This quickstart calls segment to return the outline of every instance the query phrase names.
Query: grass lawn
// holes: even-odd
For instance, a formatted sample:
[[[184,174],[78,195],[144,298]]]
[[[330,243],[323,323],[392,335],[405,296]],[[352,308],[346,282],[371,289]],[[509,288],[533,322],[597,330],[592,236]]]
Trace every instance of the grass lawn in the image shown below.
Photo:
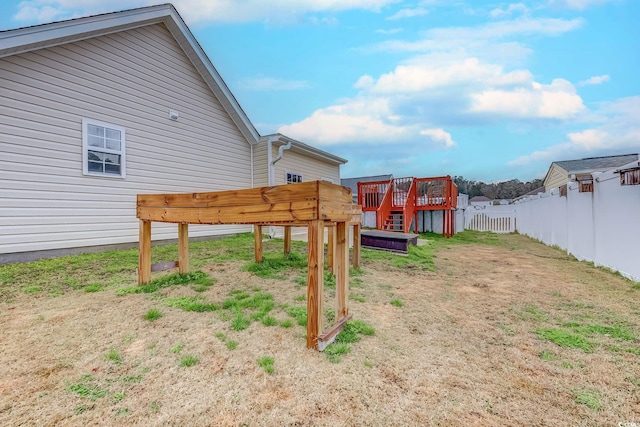
[[[252,234],[191,244],[191,274],[181,275],[174,271],[154,273],[150,285],[136,286],[137,250],[82,255],[0,267],[0,425],[98,425],[109,424],[178,425],[616,425],[620,422],[640,422],[640,285],[520,235],[500,235],[466,231],[449,239],[426,234],[427,245],[411,249],[408,257],[363,249],[362,268],[350,271],[350,311],[354,316],[335,342],[322,353],[306,349],[306,243],[294,242],[292,256],[281,255],[282,240],[264,242],[265,264],[254,264]],[[334,320],[335,280],[325,273],[325,325]],[[177,246],[153,247],[153,262],[177,260]]]

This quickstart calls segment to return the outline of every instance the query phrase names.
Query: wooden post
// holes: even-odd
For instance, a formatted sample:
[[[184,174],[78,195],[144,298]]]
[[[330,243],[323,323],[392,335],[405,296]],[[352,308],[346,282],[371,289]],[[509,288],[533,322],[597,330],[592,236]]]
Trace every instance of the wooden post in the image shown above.
[[[336,223],[336,245],[334,266],[336,278],[336,320],[340,320],[348,315],[349,269],[348,232],[347,224],[343,222]]]
[[[352,264],[354,268],[359,268],[360,264],[361,256],[361,250],[360,252],[361,244],[361,239],[360,234],[361,228],[361,224],[353,224],[353,247],[352,258],[353,256]]]
[[[290,226],[285,226],[284,229],[284,253],[285,255],[289,255],[291,251],[291,239],[292,227]]]
[[[179,254],[178,261],[179,273],[184,274],[189,273],[190,269],[189,260],[189,246],[188,223],[178,223],[178,246]]]
[[[151,278],[151,222],[141,220],[139,226],[139,254],[138,277],[138,284],[144,284],[150,282]]]
[[[257,263],[262,263],[263,259],[262,235],[262,225],[255,224],[254,227],[254,240],[255,262]]]
[[[323,300],[324,257],[324,225],[322,220],[313,220],[308,222],[308,275],[307,298],[307,348],[317,348],[317,338],[322,332]]]
[[[334,268],[334,262],[336,243],[336,228],[333,224],[328,227],[328,232],[327,255],[327,264],[329,271],[333,274],[335,273]]]

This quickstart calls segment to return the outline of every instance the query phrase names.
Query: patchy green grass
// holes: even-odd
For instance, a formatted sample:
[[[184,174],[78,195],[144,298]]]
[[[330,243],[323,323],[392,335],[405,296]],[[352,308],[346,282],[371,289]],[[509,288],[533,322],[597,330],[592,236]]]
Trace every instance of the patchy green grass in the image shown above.
[[[170,352],[176,354],[181,352],[184,347],[184,343],[180,343],[175,345],[170,348]]]
[[[88,400],[95,401],[104,397],[109,393],[109,389],[100,385],[94,378],[92,375],[84,375],[76,382],[68,385],[68,391],[80,397],[90,399]]]
[[[181,357],[180,362],[180,366],[183,367],[189,367],[193,366],[197,364],[199,360],[196,356],[190,355],[185,355]]]
[[[542,350],[538,355],[542,360],[551,361],[556,360],[557,356],[554,354],[546,350]]]
[[[286,306],[286,305],[282,307],[286,313],[296,321],[298,325],[303,326],[307,326],[307,306]]]
[[[122,357],[116,349],[112,348],[107,354],[104,359],[110,361],[116,365],[121,365],[123,361]]]
[[[151,322],[160,319],[163,315],[163,314],[160,310],[156,309],[151,309],[147,311],[143,317],[144,320],[151,321]]]
[[[265,254],[263,257],[263,263],[258,263],[252,262],[244,266],[243,269],[252,273],[257,276],[262,278],[283,280],[288,277],[284,273],[293,270],[298,270],[307,267],[307,257],[293,252],[287,255],[281,254]]]
[[[573,391],[576,403],[584,405],[595,411],[600,411],[602,408],[601,395],[597,390],[589,389],[579,389]]]
[[[84,289],[85,292],[90,293],[98,292],[103,290],[104,288],[105,287],[101,284],[97,283],[90,283],[92,284],[88,284]]]
[[[193,296],[191,297],[187,296],[169,297],[164,300],[164,304],[170,307],[180,308],[185,311],[192,312],[204,312],[215,311],[219,309],[219,305],[214,303],[210,303],[204,302],[203,297],[199,296]]]
[[[238,346],[239,342],[233,340],[229,340],[225,342],[226,347],[230,350],[235,350]]]
[[[403,307],[404,303],[399,298],[395,298],[390,301],[390,304],[396,307]]]
[[[178,273],[170,274],[159,277],[144,285],[138,285],[131,287],[123,288],[118,290],[117,294],[121,296],[129,294],[144,293],[153,293],[163,288],[175,286],[181,286],[189,284],[208,287],[212,286],[215,282],[207,273],[200,271],[195,271],[188,273]]]
[[[592,352],[593,350],[594,344],[581,335],[568,332],[562,329],[556,328],[551,328],[545,329],[541,328],[536,330],[538,337],[542,339],[548,340],[562,347],[566,347],[582,349],[586,352]]]
[[[258,365],[259,365],[265,372],[270,374],[274,372],[274,367],[275,359],[272,357],[268,356],[264,356],[257,360]]]

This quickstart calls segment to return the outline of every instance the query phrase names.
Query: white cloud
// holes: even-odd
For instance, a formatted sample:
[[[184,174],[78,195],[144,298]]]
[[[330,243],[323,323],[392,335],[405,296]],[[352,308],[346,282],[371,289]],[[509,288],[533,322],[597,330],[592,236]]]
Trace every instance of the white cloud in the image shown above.
[[[550,5],[558,6],[571,9],[582,10],[592,7],[603,5],[607,3],[613,2],[619,0],[549,0]]]
[[[188,23],[209,22],[249,22],[253,21],[276,22],[285,22],[310,13],[330,12],[338,12],[357,9],[377,12],[383,7],[395,2],[395,0],[273,0],[268,1],[260,0],[233,1],[227,0],[172,0],[174,5],[181,15]],[[77,16],[82,16],[112,11],[152,5],[157,4],[156,0],[27,0],[18,4],[18,11],[12,19],[24,22],[45,22],[53,19],[64,19]]]
[[[386,98],[379,98],[355,97],[341,103],[317,110],[309,117],[299,122],[279,127],[278,132],[306,141],[310,141],[325,146],[337,144],[357,143],[370,145],[389,144],[408,142],[429,147],[451,148],[456,145],[449,133],[440,128],[433,128],[418,124],[402,124],[390,107]]]
[[[309,86],[308,82],[303,80],[288,80],[259,76],[254,78],[246,79],[240,83],[241,87],[251,90],[266,91],[283,91],[298,90],[310,87]]]
[[[427,9],[423,8],[413,8],[411,9],[402,9],[397,12],[391,16],[390,16],[385,19],[390,20],[395,20],[409,18],[417,17],[426,15],[429,13]]]
[[[608,75],[603,75],[599,76],[594,76],[586,80],[580,82],[577,84],[581,86],[594,85],[598,85],[606,82],[610,80],[610,76]]]
[[[601,104],[595,114],[603,116],[602,125],[595,127],[590,127],[579,131],[567,133],[565,141],[517,158],[507,163],[511,166],[520,166],[543,160],[548,162],[588,156],[634,153],[640,152],[640,96],[635,96]]]
[[[376,33],[388,35],[392,34],[396,34],[401,32],[404,30],[401,28],[395,28],[391,29],[379,29],[375,30]]]
[[[491,113],[510,117],[527,118],[560,119],[567,119],[575,116],[585,109],[581,97],[575,93],[575,89],[571,83],[563,79],[555,79],[549,86],[534,82],[529,87],[523,86],[513,90],[493,89],[486,90],[471,95],[472,103],[471,111],[482,113]]]
[[[494,18],[500,18],[506,16],[510,16],[513,12],[517,12],[528,13],[528,7],[522,3],[511,3],[505,9],[499,8],[494,9],[490,12],[490,16]]]

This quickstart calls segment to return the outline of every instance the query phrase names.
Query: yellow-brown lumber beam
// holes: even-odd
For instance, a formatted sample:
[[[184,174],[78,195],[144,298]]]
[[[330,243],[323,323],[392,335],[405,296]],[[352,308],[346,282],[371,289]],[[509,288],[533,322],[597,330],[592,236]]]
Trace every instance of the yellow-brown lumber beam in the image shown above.
[[[352,264],[354,268],[358,268],[360,266],[361,256],[361,233],[360,235],[361,229],[361,224],[353,224],[353,237]]]
[[[142,194],[137,196],[137,207],[145,207],[236,207],[253,205],[286,203],[301,200],[315,200],[339,201],[347,203],[351,201],[351,196],[348,188],[324,182],[313,181],[291,185],[286,185],[214,192],[171,194]]]
[[[291,202],[271,204],[265,203],[257,205],[245,206],[205,207],[146,207],[138,206],[137,211],[137,217],[142,220],[164,222],[199,224],[245,224],[312,220],[318,218],[317,206],[313,201],[305,200]]]
[[[327,227],[328,231],[327,236],[328,234],[327,253],[327,266],[329,271],[334,275],[334,260],[336,244],[336,229],[335,225],[331,225]]]
[[[262,234],[262,226],[255,224],[254,227],[254,241],[255,263],[262,263],[263,259],[263,255]]]
[[[139,224],[139,254],[138,277],[138,284],[144,284],[150,282],[151,278],[151,222],[141,220]]]
[[[284,229],[284,253],[285,255],[289,255],[291,251],[292,228],[291,226],[285,226]]]
[[[178,261],[179,273],[185,274],[189,273],[190,269],[189,252],[189,245],[188,224],[184,223],[180,223],[178,226],[178,248],[179,254]]]
[[[341,222],[336,224],[336,238],[334,266],[334,271],[336,278],[336,318],[340,319],[348,315],[349,271],[348,231],[347,223]]]
[[[317,348],[317,339],[322,331],[323,301],[324,255],[324,225],[322,221],[316,220],[308,222],[308,274],[307,297],[307,348]]]

